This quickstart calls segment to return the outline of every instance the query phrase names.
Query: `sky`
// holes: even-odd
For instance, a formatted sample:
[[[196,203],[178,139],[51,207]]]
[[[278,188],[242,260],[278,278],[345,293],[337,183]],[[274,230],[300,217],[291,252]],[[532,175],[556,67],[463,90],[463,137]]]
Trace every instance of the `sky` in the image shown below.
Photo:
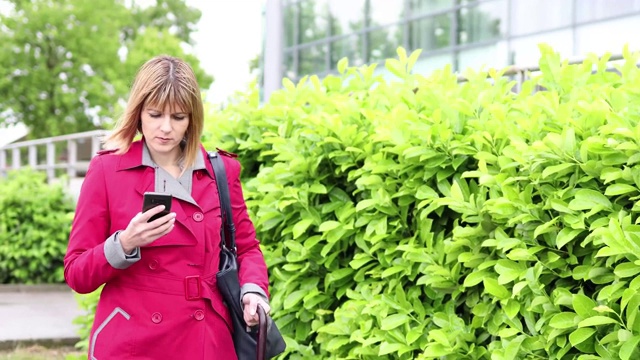
[[[262,51],[263,31],[263,21],[262,13],[265,0],[187,0],[188,4],[201,10],[202,16],[198,25],[198,31],[192,36],[196,42],[193,51],[201,62],[201,66],[210,74],[214,76],[215,80],[206,96],[206,100],[213,103],[219,103],[225,100],[237,90],[245,90],[252,79],[249,69],[249,61]]]

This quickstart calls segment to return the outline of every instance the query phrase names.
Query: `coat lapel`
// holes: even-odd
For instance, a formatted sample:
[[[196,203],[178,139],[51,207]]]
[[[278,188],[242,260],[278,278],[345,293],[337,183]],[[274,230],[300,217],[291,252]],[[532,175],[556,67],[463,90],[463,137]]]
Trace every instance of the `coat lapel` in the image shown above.
[[[155,186],[155,169],[151,167],[142,165],[142,145],[140,141],[133,142],[129,151],[123,155],[118,166],[118,171],[136,172],[139,179],[136,183],[135,188],[136,192],[140,195],[140,210],[142,207],[142,199],[145,192],[151,192],[156,191]],[[164,236],[148,246],[183,245],[193,245],[197,244],[196,236],[191,224],[190,217],[185,211],[181,200],[174,198],[172,202],[172,206],[171,211],[176,213],[176,228],[171,232],[178,232],[174,235]]]

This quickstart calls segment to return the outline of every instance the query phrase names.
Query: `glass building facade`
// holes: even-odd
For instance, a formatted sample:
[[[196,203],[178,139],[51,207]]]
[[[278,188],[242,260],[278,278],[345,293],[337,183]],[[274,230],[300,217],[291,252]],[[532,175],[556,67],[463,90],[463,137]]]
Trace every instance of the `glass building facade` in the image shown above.
[[[538,43],[546,42],[567,58],[581,57],[590,52],[601,53],[608,51],[616,54],[621,52],[625,43],[635,50],[640,41],[640,0],[278,0],[278,27],[267,28],[265,46],[276,44],[279,64],[265,62],[265,71],[275,71],[281,76],[296,80],[307,74],[325,75],[335,71],[337,62],[347,56],[352,66],[377,62],[396,55],[396,48],[402,45],[408,52],[422,48],[421,56],[415,67],[416,72],[427,73],[448,64],[456,71],[483,66],[502,67],[510,64],[535,65],[538,57]],[[267,11],[267,23],[271,14]]]

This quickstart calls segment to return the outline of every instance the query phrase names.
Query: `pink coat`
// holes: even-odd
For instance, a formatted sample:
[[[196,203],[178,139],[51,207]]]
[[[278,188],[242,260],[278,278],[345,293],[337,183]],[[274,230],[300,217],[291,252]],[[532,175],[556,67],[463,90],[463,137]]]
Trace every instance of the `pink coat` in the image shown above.
[[[229,313],[216,287],[215,276],[218,267],[221,217],[219,200],[211,166],[203,147],[206,169],[193,172],[192,196],[199,207],[174,197],[171,210],[177,214],[176,225],[170,233],[141,249],[141,260],[126,269],[115,269],[106,259],[103,246],[106,239],[119,230],[124,230],[133,216],[141,210],[144,191],[154,191],[154,168],[141,166],[142,142],[133,142],[129,151],[122,155],[104,153],[92,159],[79,198],[64,262],[66,282],[77,293],[90,293],[105,284],[97,308],[90,338],[89,359],[236,359],[231,336],[231,322]],[[240,267],[240,284],[250,283],[257,284],[268,295],[268,280],[266,266],[253,225],[247,213],[239,178],[240,164],[228,154],[222,157],[226,168],[237,235],[237,245]]]

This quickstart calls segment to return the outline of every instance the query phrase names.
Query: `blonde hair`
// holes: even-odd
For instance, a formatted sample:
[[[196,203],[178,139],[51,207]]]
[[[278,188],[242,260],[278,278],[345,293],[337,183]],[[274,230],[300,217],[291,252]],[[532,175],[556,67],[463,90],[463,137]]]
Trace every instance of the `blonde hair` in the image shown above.
[[[148,60],[138,71],[131,89],[128,102],[123,115],[118,121],[114,129],[105,141],[105,149],[117,149],[115,154],[122,154],[128,151],[135,137],[141,131],[141,113],[146,105],[157,106],[162,109],[169,104],[172,112],[176,106],[189,114],[190,119],[185,136],[186,142],[183,152],[185,169],[193,165],[198,151],[204,123],[203,106],[199,86],[192,68],[184,60],[166,55],[161,55]]]

